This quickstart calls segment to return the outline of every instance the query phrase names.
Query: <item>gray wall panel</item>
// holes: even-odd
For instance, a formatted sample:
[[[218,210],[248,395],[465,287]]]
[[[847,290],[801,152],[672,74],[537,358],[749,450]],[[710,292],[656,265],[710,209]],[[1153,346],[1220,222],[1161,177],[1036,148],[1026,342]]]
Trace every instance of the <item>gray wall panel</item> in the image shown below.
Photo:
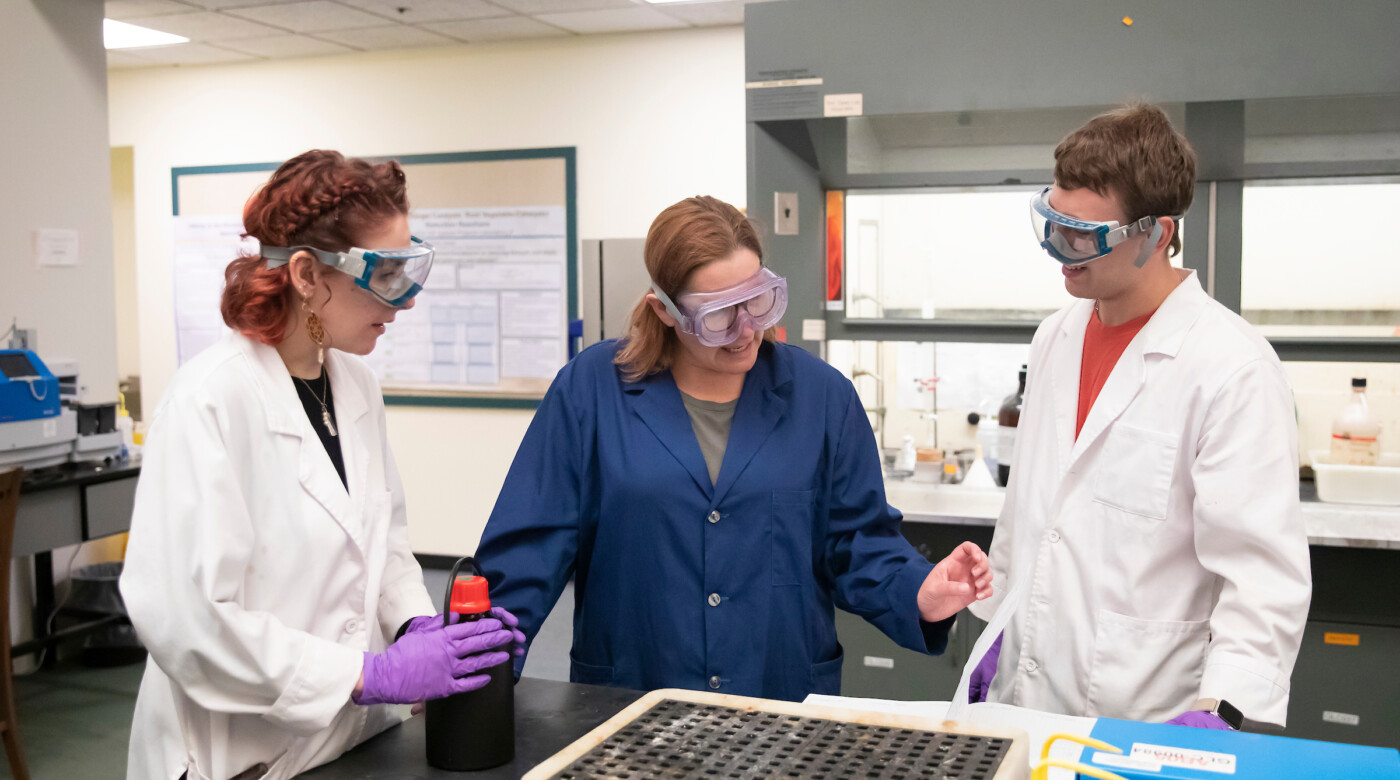
[[[750,122],[748,126],[748,150],[750,170],[747,214],[759,224],[765,251],[765,264],[788,280],[789,305],[783,321],[787,328],[787,342],[801,346],[814,354],[820,354],[820,342],[802,340],[802,320],[824,319],[825,256],[824,193],[816,171],[759,125]],[[797,235],[775,235],[774,192],[794,192],[798,194],[799,231]]]
[[[1158,103],[1393,92],[1400,81],[1400,48],[1394,41],[1400,26],[1400,4],[1392,0],[1353,0],[1341,5],[1298,0],[1187,0],[1148,4],[1085,0],[1033,3],[1022,0],[799,0],[749,5],[746,17],[746,77],[750,82],[771,79],[781,72],[805,69],[825,81],[818,89],[825,94],[861,92],[867,115],[994,109],[1100,105],[1138,96]],[[1135,18],[1132,28],[1121,24],[1125,12]]]

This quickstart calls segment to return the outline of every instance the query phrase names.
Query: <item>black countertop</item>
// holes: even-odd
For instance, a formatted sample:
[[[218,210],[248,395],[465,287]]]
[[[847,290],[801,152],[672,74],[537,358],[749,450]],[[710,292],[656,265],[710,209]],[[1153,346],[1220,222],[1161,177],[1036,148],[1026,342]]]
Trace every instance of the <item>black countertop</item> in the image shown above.
[[[141,466],[140,457],[125,461],[115,460],[111,462],[91,461],[64,464],[25,472],[20,494],[28,494],[61,488],[89,485],[129,478],[139,477]]]
[[[348,780],[417,780],[421,778],[478,778],[489,780],[518,778],[625,708],[642,695],[640,691],[607,687],[522,678],[515,687],[515,717],[516,753],[514,761],[498,768],[477,772],[450,772],[429,767],[426,761],[424,717],[420,715],[365,742],[333,762],[306,773],[302,777]]]

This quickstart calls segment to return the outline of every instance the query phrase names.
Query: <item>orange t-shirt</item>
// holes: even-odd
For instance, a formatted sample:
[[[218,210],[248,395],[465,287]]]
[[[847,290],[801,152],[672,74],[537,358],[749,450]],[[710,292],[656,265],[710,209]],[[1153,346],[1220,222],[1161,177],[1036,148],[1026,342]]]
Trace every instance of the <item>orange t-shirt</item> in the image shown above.
[[[1103,325],[1095,309],[1087,326],[1083,346],[1076,431],[1077,438],[1097,397],[1122,354],[1133,339],[1152,317],[1155,311],[1118,326]]]

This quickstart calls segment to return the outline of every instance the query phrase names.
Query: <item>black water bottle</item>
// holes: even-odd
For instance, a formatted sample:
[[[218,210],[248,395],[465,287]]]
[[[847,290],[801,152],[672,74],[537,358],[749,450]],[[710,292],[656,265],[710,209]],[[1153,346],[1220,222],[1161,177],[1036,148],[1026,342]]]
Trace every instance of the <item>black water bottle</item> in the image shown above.
[[[492,768],[509,762],[514,758],[515,742],[514,738],[513,659],[509,659],[485,671],[492,678],[484,688],[426,702],[426,743],[428,764],[437,768],[452,771],[471,771]],[[452,613],[459,615],[461,621],[474,621],[489,617],[490,603],[487,584],[473,558],[458,559],[452,570],[448,595],[444,610],[445,623],[450,623]],[[457,572],[465,564],[469,564],[474,574],[460,577]]]

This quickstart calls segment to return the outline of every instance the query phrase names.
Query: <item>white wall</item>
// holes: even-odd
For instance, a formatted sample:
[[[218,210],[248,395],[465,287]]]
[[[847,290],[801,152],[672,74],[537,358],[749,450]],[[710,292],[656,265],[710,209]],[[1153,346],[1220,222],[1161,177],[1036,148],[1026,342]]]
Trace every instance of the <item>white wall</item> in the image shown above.
[[[6,117],[0,124],[0,149],[8,181],[0,200],[0,246],[5,247],[0,295],[0,332],[7,331],[15,317],[20,327],[38,329],[38,352],[43,359],[67,358],[79,361],[84,402],[109,404],[117,400],[110,186],[105,65],[101,36],[102,5],[85,0],[6,0],[0,23],[0,105]],[[79,232],[80,263],[77,267],[37,268],[32,255],[33,231],[41,228],[75,229]]]
[[[581,238],[640,237],[660,209],[682,198],[706,192],[743,207],[746,192],[742,29],[735,27],[368,54],[227,66],[120,71],[110,74],[111,145],[134,147],[143,406],[149,417],[176,369],[171,287],[171,167],[277,161],[314,147],[334,148],[351,155],[405,154],[562,146],[578,147],[578,218]],[[394,408],[389,411],[390,436],[408,492],[412,541],[417,552],[463,555],[473,550],[531,414],[519,411]]]
[[[138,314],[140,307],[136,262],[135,229],[136,223],[133,172],[133,150],[129,147],[112,147],[111,152],[111,193],[113,208],[113,247],[115,282],[114,299],[115,299],[117,368],[119,379],[140,374]]]

